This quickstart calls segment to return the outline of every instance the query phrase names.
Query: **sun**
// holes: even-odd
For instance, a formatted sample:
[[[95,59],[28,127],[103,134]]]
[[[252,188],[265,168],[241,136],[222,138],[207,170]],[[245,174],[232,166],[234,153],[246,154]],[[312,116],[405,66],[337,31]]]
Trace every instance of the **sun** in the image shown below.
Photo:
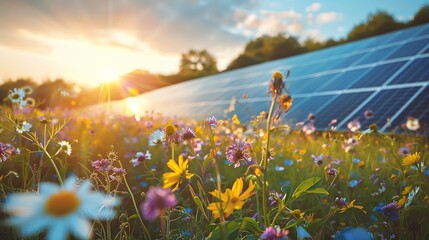
[[[104,84],[105,83],[111,83],[118,80],[123,73],[120,73],[120,72],[113,69],[107,68],[100,71],[99,76],[100,82]]]

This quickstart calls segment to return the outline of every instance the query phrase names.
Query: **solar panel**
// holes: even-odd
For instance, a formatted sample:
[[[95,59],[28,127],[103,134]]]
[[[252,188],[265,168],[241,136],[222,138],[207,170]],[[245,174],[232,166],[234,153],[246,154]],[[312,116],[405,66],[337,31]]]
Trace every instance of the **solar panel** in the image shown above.
[[[289,123],[307,121],[308,113],[316,113],[316,128],[326,129],[333,118],[338,120],[338,129],[345,129],[349,121],[359,118],[363,127],[375,122],[384,130],[391,130],[400,125],[410,116],[419,118],[422,126],[428,126],[429,119],[429,24],[423,25],[375,37],[325,49],[222,73],[174,85],[153,91],[134,98],[135,102],[140,103],[142,109],[156,110],[167,115],[182,115],[201,119],[212,115],[223,118],[237,114],[242,121],[248,121],[251,115],[258,115],[260,111],[268,111],[271,98],[266,95],[270,77],[273,71],[284,71],[291,70],[291,76],[285,83],[294,99],[293,108],[282,118]],[[124,100],[112,104],[119,113],[124,106]],[[375,116],[371,119],[366,119],[362,113],[371,109]],[[230,111],[232,100],[236,102],[234,111]]]

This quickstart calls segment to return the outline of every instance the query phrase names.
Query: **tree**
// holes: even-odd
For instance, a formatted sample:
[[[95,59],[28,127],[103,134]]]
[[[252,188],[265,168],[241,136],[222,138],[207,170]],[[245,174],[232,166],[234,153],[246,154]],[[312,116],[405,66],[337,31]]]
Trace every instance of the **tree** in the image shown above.
[[[179,75],[192,78],[197,77],[213,74],[218,72],[217,65],[215,58],[209,53],[205,50],[198,51],[192,49],[187,53],[181,54],[181,61],[180,66]]]
[[[416,13],[414,17],[409,23],[409,25],[413,26],[418,25],[429,22],[429,5],[425,5]]]
[[[366,23],[360,24],[353,28],[353,29],[348,35],[347,41],[353,41],[374,36],[382,34],[401,29],[406,25],[396,21],[393,16],[386,12],[380,11],[376,13],[369,16]]]
[[[298,42],[296,38],[283,34],[279,34],[275,36],[263,36],[253,40],[248,43],[245,48],[244,52],[231,62],[227,68],[227,70],[235,69],[241,67],[252,65],[258,63],[276,59],[283,58],[296,55],[305,52],[305,48]]]

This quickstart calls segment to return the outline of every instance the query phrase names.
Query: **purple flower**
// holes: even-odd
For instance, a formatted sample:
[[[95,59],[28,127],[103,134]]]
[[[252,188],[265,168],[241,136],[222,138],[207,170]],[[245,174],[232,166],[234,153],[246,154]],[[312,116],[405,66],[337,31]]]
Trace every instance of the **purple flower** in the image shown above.
[[[113,167],[112,170],[114,174],[114,175],[118,176],[119,175],[124,175],[126,174],[126,170],[123,168],[119,168]]]
[[[132,163],[134,167],[138,166],[139,164],[151,159],[151,155],[149,151],[147,150],[145,154],[142,152],[137,152],[135,156],[136,157],[132,159],[131,162]]]
[[[146,198],[144,203],[142,204],[141,211],[144,219],[151,221],[155,220],[159,216],[163,214],[168,209],[175,206],[177,202],[175,195],[171,191],[170,189],[164,189],[160,187],[154,187],[152,186],[146,194]]]
[[[373,114],[372,110],[368,110],[364,112],[364,117],[367,119],[372,119],[373,118]]]
[[[346,198],[338,198],[338,197],[335,199],[335,203],[334,203],[336,207],[340,209],[342,208],[346,208],[348,205],[348,201],[347,203]]]
[[[317,156],[313,154],[310,156],[314,159],[314,163],[319,166],[323,163],[324,156],[325,155],[321,154],[318,156]]]
[[[398,150],[398,154],[399,154],[404,157],[410,154],[411,153],[410,148],[406,147],[402,147]]]
[[[355,132],[359,130],[361,126],[359,119],[354,119],[354,120],[349,122],[347,125],[347,127],[350,131]]]
[[[111,163],[110,160],[106,159],[98,159],[100,160],[93,161],[91,164],[91,166],[95,168],[96,170],[101,171],[109,171],[111,167]]]
[[[6,161],[12,157],[13,155],[20,154],[20,150],[15,148],[10,144],[6,144],[2,142],[0,142],[0,163]]]
[[[213,116],[211,117],[210,117],[206,120],[209,125],[213,127],[217,127],[218,123],[217,125],[217,121],[215,117]]]
[[[180,140],[183,142],[188,141],[196,137],[196,135],[194,131],[193,129],[192,131],[192,129],[188,127],[188,128],[182,130],[181,134],[180,135]]]
[[[396,203],[398,202],[394,202],[384,205],[384,203],[381,203],[376,207],[374,209],[375,212],[382,213],[387,217],[392,220],[396,220],[395,221],[399,220],[399,217],[398,210],[402,207]]]
[[[230,164],[234,164],[234,167],[239,167],[240,165],[240,160],[251,161],[250,150],[251,152],[252,147],[252,143],[250,142],[244,142],[238,139],[237,139],[231,143],[226,149],[226,156]]]
[[[269,226],[271,227],[266,228],[264,232],[261,234],[260,238],[266,240],[286,240],[288,239],[287,234],[290,232],[287,230],[283,230],[278,226],[273,227]]]
[[[337,170],[334,168],[328,168],[327,170],[327,174],[330,176],[335,177],[337,174]]]

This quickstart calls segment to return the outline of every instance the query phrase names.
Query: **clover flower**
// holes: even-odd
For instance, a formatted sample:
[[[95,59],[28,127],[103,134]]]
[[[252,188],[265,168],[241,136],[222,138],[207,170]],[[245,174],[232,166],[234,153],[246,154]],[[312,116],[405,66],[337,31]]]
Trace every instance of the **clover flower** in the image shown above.
[[[361,125],[359,119],[353,119],[355,120],[351,121],[347,124],[347,128],[352,132],[354,132],[358,131],[361,127]]]
[[[146,198],[144,202],[141,207],[141,211],[144,219],[151,221],[155,220],[155,219],[161,215],[163,215],[166,210],[173,207],[177,204],[177,200],[175,196],[170,189],[164,189],[160,187],[155,187],[151,186],[149,190],[146,194]]]
[[[70,231],[76,237],[82,239],[89,239],[91,235],[91,222],[87,219],[102,220],[108,220],[113,218],[115,214],[114,207],[119,204],[118,199],[102,193],[90,191],[91,185],[88,181],[83,182],[80,186],[76,187],[76,181],[75,177],[69,177],[65,182],[63,187],[50,183],[41,183],[39,193],[13,193],[6,198],[6,202],[4,206],[4,210],[11,215],[7,222],[11,225],[17,227],[24,238],[38,233],[47,228],[46,239],[51,240],[66,239]]]
[[[251,157],[250,153],[252,148],[252,143],[250,142],[244,142],[238,139],[235,139],[226,149],[226,156],[231,165],[233,163],[235,168],[240,166],[240,161],[242,160],[247,161],[251,161]]]
[[[205,121],[212,127],[216,127],[218,126],[216,118],[213,116],[211,117],[210,117]]]
[[[261,234],[260,239],[267,240],[287,240],[288,238],[287,236],[289,232],[288,230],[283,230],[278,226],[273,226],[275,227],[269,226],[271,227],[267,227],[263,233]]]
[[[110,170],[112,166],[111,165],[111,161],[108,159],[98,159],[100,160],[96,160],[91,163],[91,166],[95,168],[96,170],[101,171],[108,171]]]
[[[194,130],[190,129],[192,128],[186,127],[188,128],[183,129],[181,133],[180,134],[180,139],[179,137],[180,141],[181,141],[185,143],[190,140],[196,138],[196,134],[195,134]]]

